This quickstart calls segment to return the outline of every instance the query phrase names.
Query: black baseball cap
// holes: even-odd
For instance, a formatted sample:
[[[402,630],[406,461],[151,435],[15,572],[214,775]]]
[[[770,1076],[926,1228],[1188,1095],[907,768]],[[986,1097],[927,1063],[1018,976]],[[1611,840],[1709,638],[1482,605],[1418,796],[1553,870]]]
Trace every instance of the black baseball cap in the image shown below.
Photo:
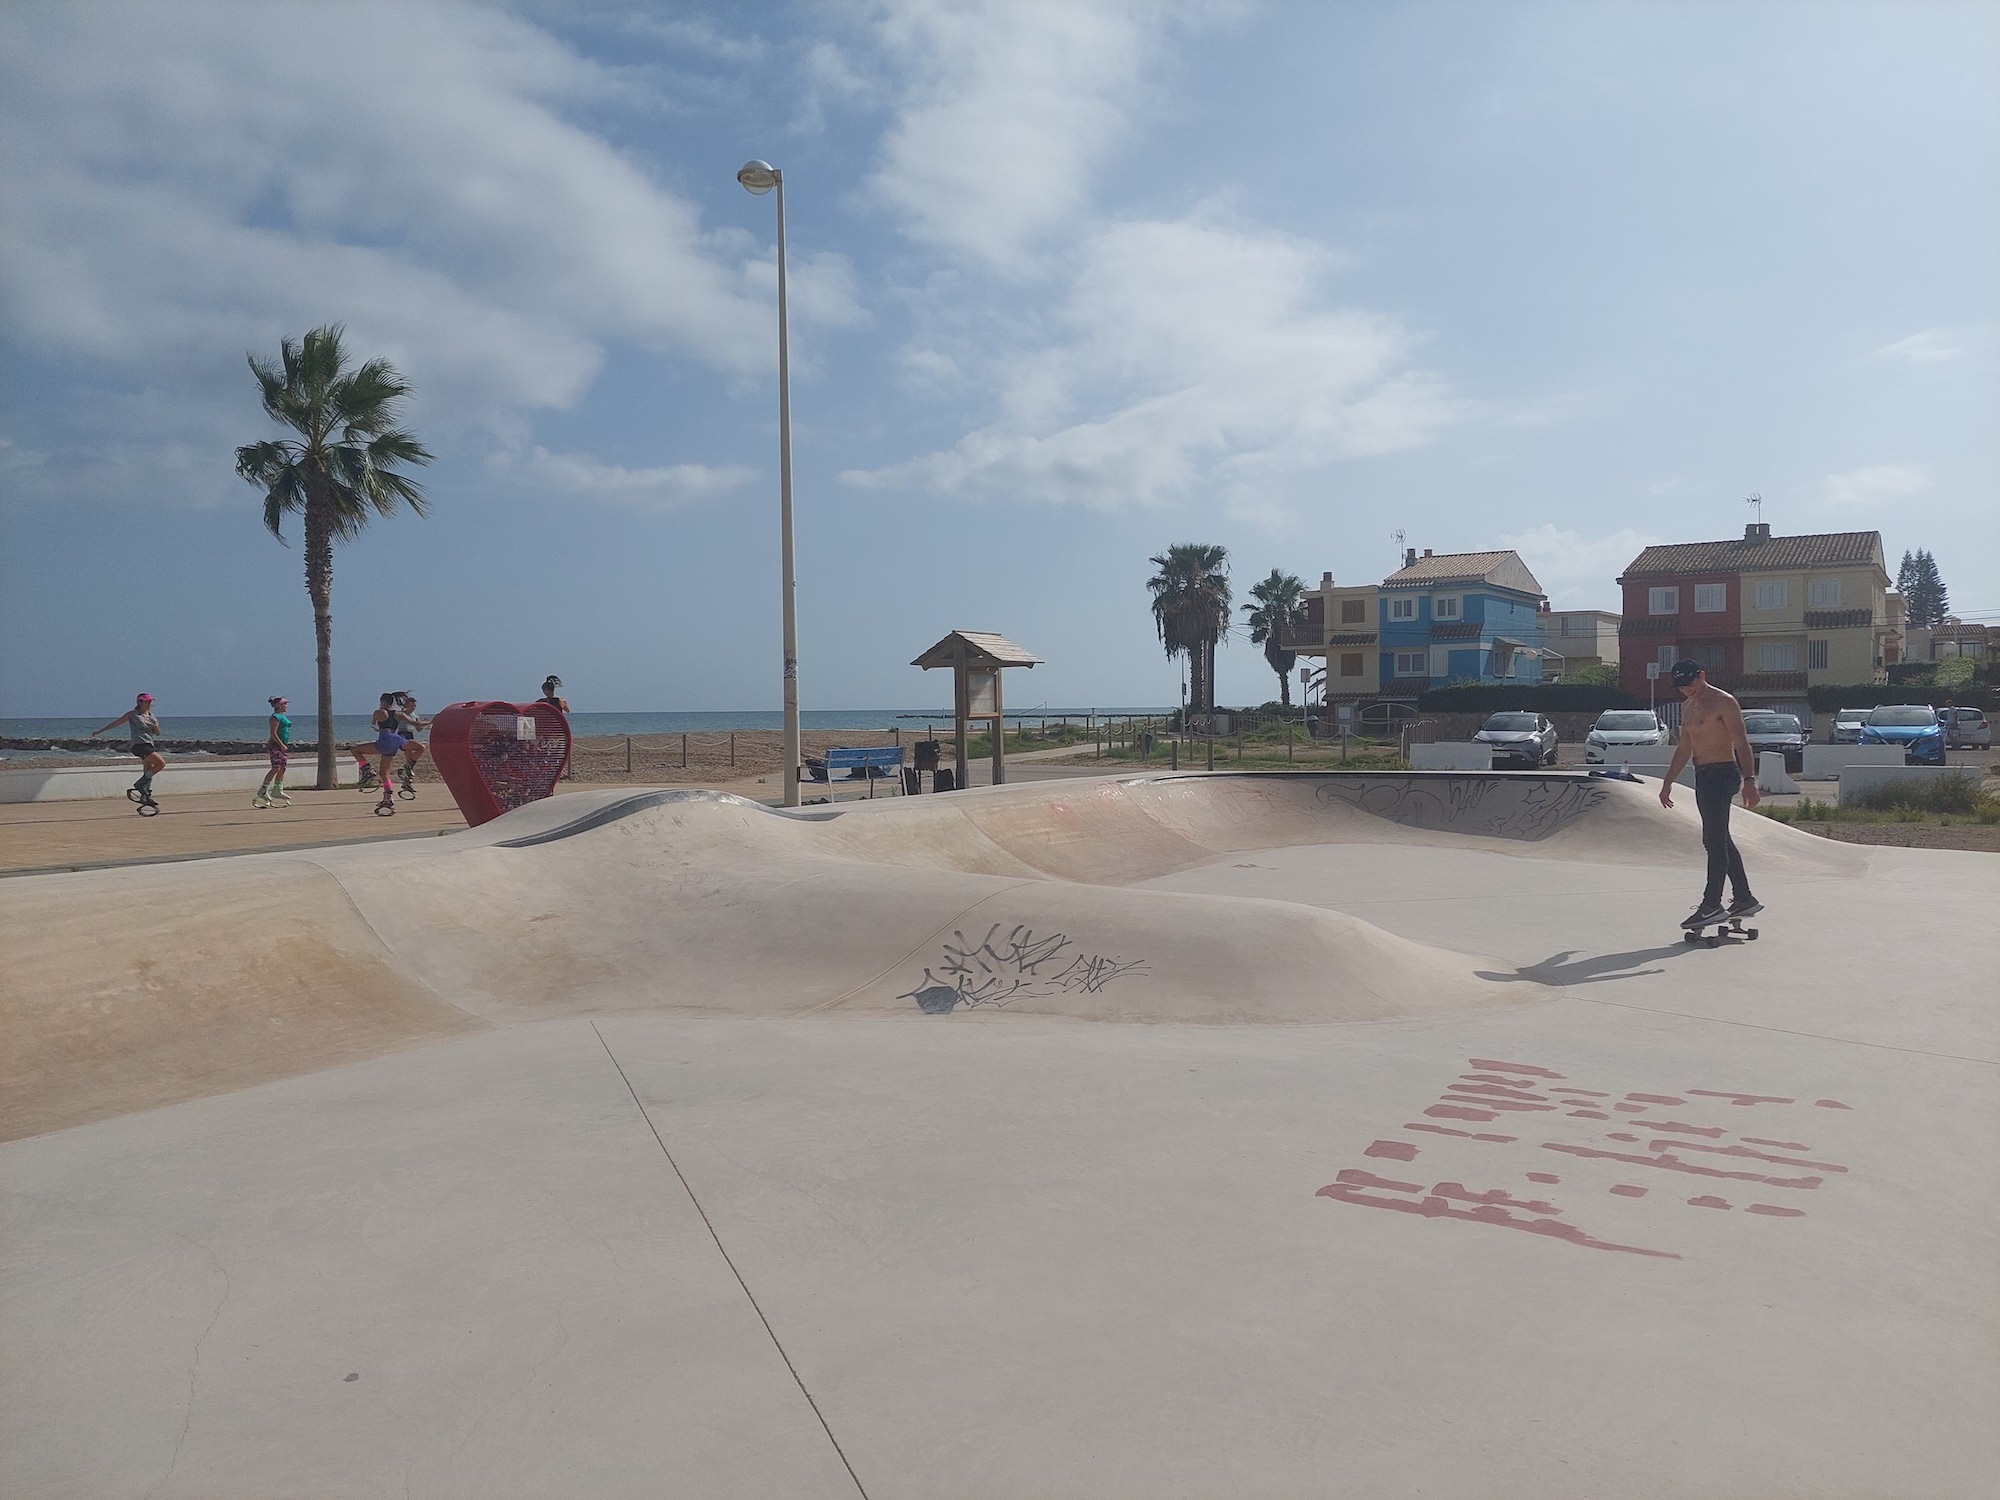
[[[1690,685],[1704,670],[1703,665],[1694,660],[1684,658],[1675,662],[1671,668],[1671,680],[1678,686]]]

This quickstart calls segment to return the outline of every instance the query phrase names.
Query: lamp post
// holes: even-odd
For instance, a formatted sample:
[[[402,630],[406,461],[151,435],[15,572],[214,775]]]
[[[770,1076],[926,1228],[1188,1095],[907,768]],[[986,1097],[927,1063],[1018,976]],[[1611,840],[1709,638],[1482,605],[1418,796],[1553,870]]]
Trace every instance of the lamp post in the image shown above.
[[[736,179],[750,193],[760,196],[776,188],[779,381],[779,424],[781,480],[781,565],[782,579],[784,748],[783,806],[798,807],[801,801],[799,779],[801,752],[798,667],[789,384],[785,201],[783,171],[755,158],[740,168]]]

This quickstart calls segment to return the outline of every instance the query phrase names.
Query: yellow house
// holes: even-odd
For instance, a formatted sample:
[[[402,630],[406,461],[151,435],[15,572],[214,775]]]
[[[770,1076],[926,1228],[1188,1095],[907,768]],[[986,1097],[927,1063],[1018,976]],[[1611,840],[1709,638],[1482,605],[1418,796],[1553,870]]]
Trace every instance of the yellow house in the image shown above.
[[[1329,704],[1375,697],[1379,690],[1379,584],[1337,587],[1330,573],[1324,573],[1318,587],[1304,594],[1305,620],[1302,626],[1283,635],[1285,647],[1304,657],[1317,658],[1326,670],[1324,697]]]

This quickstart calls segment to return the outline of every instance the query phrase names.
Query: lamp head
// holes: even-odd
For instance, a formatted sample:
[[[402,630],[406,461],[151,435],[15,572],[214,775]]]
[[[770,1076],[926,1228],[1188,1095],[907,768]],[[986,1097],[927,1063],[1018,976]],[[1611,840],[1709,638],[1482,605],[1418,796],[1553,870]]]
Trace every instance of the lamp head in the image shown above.
[[[740,184],[753,194],[760,195],[767,193],[780,181],[781,172],[765,161],[754,159],[745,164],[736,175]]]

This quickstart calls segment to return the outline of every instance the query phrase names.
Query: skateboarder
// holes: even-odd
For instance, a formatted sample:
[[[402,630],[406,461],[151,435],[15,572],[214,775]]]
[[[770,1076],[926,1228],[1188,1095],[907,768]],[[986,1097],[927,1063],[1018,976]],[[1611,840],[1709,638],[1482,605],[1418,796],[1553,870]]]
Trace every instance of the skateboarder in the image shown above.
[[[126,795],[138,804],[141,815],[156,813],[159,806],[151,794],[152,779],[168,764],[157,748],[161,731],[154,711],[154,698],[150,693],[137,694],[134,708],[91,732],[92,739],[120,725],[129,726],[131,753],[141,761],[142,773]]]
[[[1682,690],[1683,706],[1677,746],[1658,795],[1663,807],[1673,807],[1671,792],[1679,774],[1692,757],[1695,768],[1695,795],[1707,858],[1707,881],[1700,905],[1681,925],[1690,932],[1725,921],[1739,921],[1763,910],[1750,891],[1740,855],[1729,833],[1730,804],[1740,788],[1747,809],[1755,809],[1760,798],[1754,780],[1754,762],[1737,699],[1708,682],[1702,665],[1684,658],[1672,664],[1671,681]],[[1725,912],[1721,902],[1725,874],[1735,897]]]

